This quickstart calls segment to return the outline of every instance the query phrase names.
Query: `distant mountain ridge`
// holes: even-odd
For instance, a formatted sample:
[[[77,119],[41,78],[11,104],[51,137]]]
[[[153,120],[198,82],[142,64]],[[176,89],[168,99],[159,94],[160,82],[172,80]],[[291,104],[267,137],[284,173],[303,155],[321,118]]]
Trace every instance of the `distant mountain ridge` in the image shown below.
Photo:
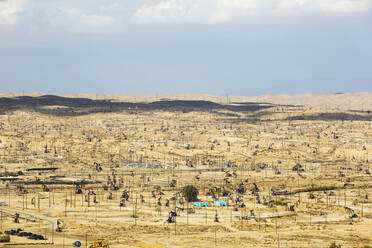
[[[181,111],[185,113],[192,111],[206,111],[229,110],[235,112],[250,112],[252,113],[259,110],[271,108],[278,105],[267,104],[249,103],[225,105],[203,100],[165,100],[150,102],[143,102],[115,101],[106,99],[102,100],[91,99],[86,97],[70,97],[51,95],[32,96],[22,95],[23,96],[7,97],[0,97],[0,114],[3,115],[10,111],[22,110],[31,111],[35,111],[44,114],[48,114],[62,116],[75,116],[96,113],[109,113],[127,111],[135,113],[136,110],[143,111],[153,111],[157,110],[166,111]]]
[[[195,93],[183,94],[142,95],[126,95],[104,94],[73,94],[65,95],[62,97],[77,98],[86,98],[94,100],[109,100],[119,102],[147,103],[151,102],[167,100],[177,100],[208,101],[220,104],[230,104],[238,102],[247,102],[260,103],[264,102],[281,105],[301,105],[317,109],[364,110],[372,111],[372,92],[342,93],[338,92],[334,94],[290,94],[286,95],[282,94],[274,95],[265,95],[253,97],[241,96],[218,96],[207,94],[199,94]],[[24,93],[0,92],[0,97],[8,97],[29,96],[38,97],[44,95],[43,93]]]

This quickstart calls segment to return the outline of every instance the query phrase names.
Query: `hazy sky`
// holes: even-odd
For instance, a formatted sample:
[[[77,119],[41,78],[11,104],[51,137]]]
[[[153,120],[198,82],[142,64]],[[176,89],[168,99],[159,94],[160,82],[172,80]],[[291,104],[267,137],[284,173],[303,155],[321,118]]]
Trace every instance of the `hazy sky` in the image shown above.
[[[292,93],[324,93],[372,91],[372,0],[0,0],[0,91],[27,92],[45,92],[59,94],[79,93],[124,94],[209,93],[219,95],[253,95]]]

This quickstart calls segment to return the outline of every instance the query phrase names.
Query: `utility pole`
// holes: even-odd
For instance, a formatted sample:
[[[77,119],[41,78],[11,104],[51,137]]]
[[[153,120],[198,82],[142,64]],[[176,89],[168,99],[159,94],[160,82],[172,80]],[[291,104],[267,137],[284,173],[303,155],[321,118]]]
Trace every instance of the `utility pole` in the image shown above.
[[[177,200],[175,200],[175,206],[174,211],[175,209],[175,215],[174,219],[175,223],[175,236],[177,234],[176,229],[177,231],[176,225],[177,211],[176,207],[177,203]]]
[[[51,229],[52,233],[52,244],[54,244],[54,223],[52,223],[52,231]]]
[[[67,194],[66,192],[65,199],[65,211],[64,209],[65,214],[63,215],[67,216]]]
[[[189,202],[187,202],[187,227],[189,224]]]
[[[137,218],[136,214],[137,206],[137,198],[136,196],[135,202],[134,213],[135,225],[137,225]]]

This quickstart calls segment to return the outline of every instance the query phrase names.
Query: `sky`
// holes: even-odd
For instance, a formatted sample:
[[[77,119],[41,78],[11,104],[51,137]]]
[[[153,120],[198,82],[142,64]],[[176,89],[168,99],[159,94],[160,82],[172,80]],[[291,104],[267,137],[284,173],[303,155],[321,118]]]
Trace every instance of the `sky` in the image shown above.
[[[39,92],[64,95],[74,93],[107,94],[156,94],[179,93],[203,93],[219,95],[237,95],[252,96],[268,94],[278,94],[355,92],[372,91],[372,0],[0,0],[0,91],[11,92]]]

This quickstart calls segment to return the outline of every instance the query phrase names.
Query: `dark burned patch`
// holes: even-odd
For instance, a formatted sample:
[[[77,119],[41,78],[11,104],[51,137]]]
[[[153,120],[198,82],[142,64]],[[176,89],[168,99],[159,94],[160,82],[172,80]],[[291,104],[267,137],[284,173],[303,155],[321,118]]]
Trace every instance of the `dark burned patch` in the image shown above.
[[[315,120],[334,121],[338,120],[345,121],[353,121],[351,120],[358,121],[372,121],[372,114],[368,113],[369,114],[363,114],[336,113],[319,113],[321,114],[309,115],[301,115],[289,117],[285,120]]]
[[[195,111],[209,111],[228,110],[234,112],[251,112],[274,107],[277,105],[255,103],[231,105],[223,105],[208,101],[191,101],[177,100],[173,101],[165,100],[148,103],[114,102],[106,100],[94,100],[86,98],[69,98],[51,95],[44,95],[39,97],[32,97],[26,96],[11,98],[0,98],[0,113],[5,113],[10,111],[21,110],[35,111],[40,113],[59,116],[76,116],[94,113],[107,113],[127,111],[152,111],[156,110],[167,111],[181,111],[185,113]],[[52,106],[59,106],[50,108]]]

